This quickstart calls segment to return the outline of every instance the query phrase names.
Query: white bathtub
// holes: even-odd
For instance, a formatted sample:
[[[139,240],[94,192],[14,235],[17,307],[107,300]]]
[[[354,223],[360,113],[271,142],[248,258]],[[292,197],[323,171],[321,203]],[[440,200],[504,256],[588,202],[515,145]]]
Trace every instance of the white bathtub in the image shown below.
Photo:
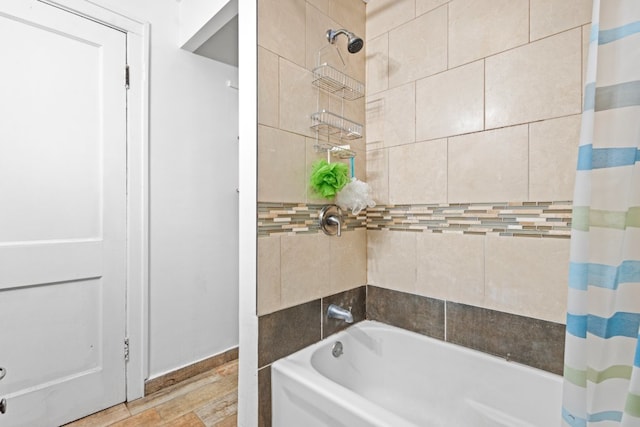
[[[559,376],[415,333],[372,321],[364,321],[272,364],[272,410],[274,427],[309,427],[324,426],[339,427],[428,427],[433,426],[462,427],[551,427],[560,425],[562,380]],[[344,354],[337,358],[332,355],[332,348],[337,341],[342,342]]]

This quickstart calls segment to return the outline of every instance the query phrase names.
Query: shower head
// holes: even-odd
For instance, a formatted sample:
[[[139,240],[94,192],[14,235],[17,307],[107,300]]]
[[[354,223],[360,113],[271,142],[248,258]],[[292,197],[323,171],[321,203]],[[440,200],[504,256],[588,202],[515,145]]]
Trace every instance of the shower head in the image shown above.
[[[361,50],[364,44],[363,40],[350,31],[344,29],[336,30],[329,29],[326,33],[326,36],[330,44],[334,44],[335,40],[338,35],[343,34],[348,37],[348,44],[347,46],[350,53],[354,54]]]

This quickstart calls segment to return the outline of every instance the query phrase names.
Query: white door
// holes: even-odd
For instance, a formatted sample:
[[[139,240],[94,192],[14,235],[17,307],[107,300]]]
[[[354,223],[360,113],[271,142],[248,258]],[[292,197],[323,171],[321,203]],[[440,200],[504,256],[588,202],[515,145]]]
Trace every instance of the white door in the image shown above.
[[[0,366],[7,370],[0,382],[0,399],[6,399],[6,414],[0,414],[0,426],[56,426],[125,400],[125,377],[124,342],[125,334],[126,207],[126,90],[124,84],[126,56],[126,34],[34,0],[0,0]]]

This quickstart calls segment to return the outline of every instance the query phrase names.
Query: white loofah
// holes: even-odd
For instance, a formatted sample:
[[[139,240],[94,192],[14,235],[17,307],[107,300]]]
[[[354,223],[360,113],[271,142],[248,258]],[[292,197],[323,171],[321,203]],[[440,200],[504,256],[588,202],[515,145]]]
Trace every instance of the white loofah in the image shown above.
[[[343,209],[350,209],[355,216],[363,209],[367,207],[374,207],[376,204],[372,197],[372,191],[370,187],[367,183],[361,181],[356,178],[353,178],[336,196],[335,203]]]

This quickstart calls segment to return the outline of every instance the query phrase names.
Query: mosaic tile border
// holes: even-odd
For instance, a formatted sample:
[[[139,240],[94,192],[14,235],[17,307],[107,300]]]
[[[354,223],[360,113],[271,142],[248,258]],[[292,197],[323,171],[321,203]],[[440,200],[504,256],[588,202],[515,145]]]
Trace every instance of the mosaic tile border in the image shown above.
[[[257,225],[259,237],[263,237],[278,234],[292,235],[301,234],[313,234],[321,232],[318,221],[319,212],[325,204],[285,203],[272,203],[258,202],[258,216]],[[361,211],[359,215],[354,215],[349,212],[343,211],[345,221],[342,227],[342,232],[348,232],[353,230],[366,228],[366,216],[365,211]]]
[[[497,234],[501,236],[522,237],[570,238],[571,228],[572,203],[568,201],[548,202],[471,203],[420,205],[386,205],[367,209],[367,230],[387,229],[397,231],[472,234]]]
[[[343,231],[348,232],[357,229],[444,233],[473,234],[496,234],[501,236],[520,237],[570,238],[571,228],[572,201],[554,201],[548,202],[463,203],[451,204],[385,205],[369,208],[358,215],[346,213]],[[278,234],[294,235],[299,234],[312,234],[320,232],[317,218],[319,210],[325,205],[317,204],[291,203],[272,203],[258,202],[258,236],[263,237]]]

